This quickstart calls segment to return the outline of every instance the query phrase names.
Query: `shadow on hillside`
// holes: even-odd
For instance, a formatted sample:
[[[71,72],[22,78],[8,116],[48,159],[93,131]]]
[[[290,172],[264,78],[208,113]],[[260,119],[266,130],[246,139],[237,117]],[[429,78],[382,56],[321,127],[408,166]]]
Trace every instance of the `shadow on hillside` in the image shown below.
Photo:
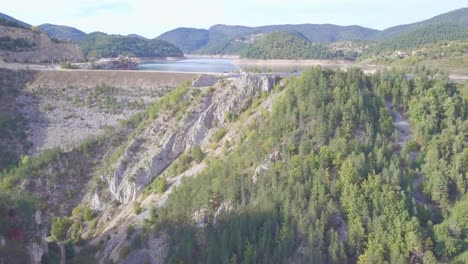
[[[34,136],[37,142],[45,142],[45,129],[47,122],[39,128],[32,125],[39,120],[45,121],[45,115],[41,113],[36,103],[38,99],[25,89],[27,84],[37,76],[37,72],[32,71],[20,70],[16,71],[4,69],[0,69],[0,169],[11,167],[17,164],[20,156],[31,153],[31,142]]]
[[[291,221],[287,221],[275,210],[257,210],[249,209],[239,213],[219,212],[207,213],[204,217],[194,220],[194,214],[192,214],[192,221],[186,219],[178,221],[170,220],[165,220],[156,224],[158,230],[162,230],[170,236],[170,245],[166,262],[171,263],[232,263],[233,259],[237,263],[287,263],[292,261],[298,263],[309,263],[317,261],[324,262],[320,251],[305,250],[308,252],[299,252],[298,248],[303,246],[312,249],[306,240],[297,234],[297,225]]]

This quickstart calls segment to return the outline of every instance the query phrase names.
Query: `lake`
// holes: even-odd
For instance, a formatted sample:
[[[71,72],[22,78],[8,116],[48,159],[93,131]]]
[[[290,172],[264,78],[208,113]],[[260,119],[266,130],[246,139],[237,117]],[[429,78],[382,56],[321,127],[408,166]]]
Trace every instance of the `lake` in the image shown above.
[[[140,70],[169,71],[168,72],[197,72],[215,73],[232,72],[241,68],[239,66],[234,64],[235,59],[227,59],[195,58],[188,58],[190,59],[185,59],[169,61],[160,60],[154,61],[146,61],[139,63],[138,68]]]
[[[170,60],[172,61],[164,60],[144,61],[138,64],[137,69],[142,70],[172,72],[203,73],[222,73],[226,72],[230,73],[239,70],[247,72],[262,72],[267,73],[271,72],[280,73],[285,73],[300,72],[307,68],[318,64],[318,62],[310,61],[310,65],[304,64],[304,62],[276,63],[275,62],[257,63],[250,64],[248,63],[240,65],[234,63],[236,59],[222,58],[187,58],[189,59]],[[332,62],[327,65],[328,67],[339,68],[348,64],[334,64]]]

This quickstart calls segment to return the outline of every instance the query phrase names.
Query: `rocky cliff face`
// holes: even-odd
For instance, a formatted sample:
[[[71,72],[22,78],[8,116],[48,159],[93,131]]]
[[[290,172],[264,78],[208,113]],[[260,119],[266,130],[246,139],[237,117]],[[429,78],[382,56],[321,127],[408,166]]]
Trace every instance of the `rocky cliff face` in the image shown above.
[[[276,77],[243,76],[239,78],[214,85],[214,91],[203,93],[199,102],[191,104],[181,119],[177,121],[166,114],[162,114],[153,121],[142,133],[132,140],[115,166],[111,174],[104,177],[108,181],[109,189],[113,196],[122,203],[127,203],[133,200],[141,193],[145,186],[162,172],[181,154],[194,146],[208,143],[215,131],[226,124],[226,113],[237,115],[244,111],[251,103],[254,97],[263,90],[269,91],[278,80]]]
[[[147,238],[147,246],[132,252],[123,259],[120,252],[127,250],[133,239],[127,237],[126,231],[130,225],[135,227],[134,235],[142,234],[141,225],[150,217],[148,208],[163,206],[172,190],[182,183],[182,177],[195,177],[204,167],[204,163],[197,164],[180,174],[168,178],[168,188],[164,194],[151,194],[147,196],[140,195],[147,184],[160,175],[182,154],[194,146],[199,145],[203,148],[211,144],[214,133],[223,127],[227,132],[225,138],[219,141],[234,140],[238,122],[230,123],[229,115],[239,115],[250,107],[252,100],[264,91],[269,91],[280,79],[272,76],[243,76],[233,79],[222,79],[212,86],[199,88],[191,87],[185,97],[189,106],[181,117],[172,115],[167,112],[163,112],[155,119],[140,133],[129,142],[124,152],[113,167],[111,172],[101,177],[107,181],[109,192],[101,192],[94,194],[93,198],[89,200],[92,208],[102,212],[98,224],[102,229],[92,240],[94,244],[106,240],[96,257],[102,264],[111,259],[114,263],[164,263],[170,241],[168,235],[163,233],[154,234]],[[135,204],[139,204],[147,210],[138,215],[133,214]],[[106,194],[122,203],[118,206],[112,206]],[[225,204],[215,215],[220,214],[224,210],[231,210],[230,204]],[[218,149],[207,155],[218,155]],[[205,217],[200,213],[200,224]],[[265,102],[262,106],[266,109],[269,104]],[[253,113],[244,123],[249,123]]]
[[[89,148],[62,153],[58,158],[36,172],[38,176],[28,178],[21,183],[22,189],[32,193],[37,193],[44,202],[44,206],[36,212],[35,221],[36,229],[30,236],[38,239],[27,241],[27,250],[31,258],[31,262],[38,263],[47,250],[40,238],[48,237],[53,215],[65,216],[79,226],[79,236],[93,244],[104,243],[95,258],[105,264],[109,258],[117,262],[122,261],[120,253],[129,243],[126,233],[128,225],[136,226],[135,234],[141,233],[140,227],[149,216],[148,210],[135,216],[133,207],[143,201],[144,208],[150,208],[152,204],[163,205],[171,188],[180,184],[184,174],[194,176],[204,168],[203,162],[178,176],[170,179],[168,190],[161,196],[154,195],[150,200],[143,199],[140,194],[149,183],[163,172],[183,153],[195,146],[211,144],[214,133],[224,126],[228,132],[223,141],[231,138],[231,133],[235,133],[237,122],[232,122],[232,115],[237,116],[250,107],[253,99],[263,92],[268,91],[278,82],[279,78],[256,75],[229,79],[221,79],[211,87],[189,87],[182,99],[184,107],[177,111],[171,110],[180,106],[169,106],[169,110],[161,112],[155,119],[145,121],[143,128],[137,129],[131,140],[127,141],[123,152],[109,168],[105,159],[126,140],[131,130],[126,126],[122,127],[121,134],[117,131],[101,144],[96,144]],[[140,263],[151,258],[151,263],[162,263],[167,252],[168,240],[162,233],[148,239],[149,244],[137,252],[133,252],[125,258],[125,263]],[[72,209],[80,205],[95,212],[97,218],[90,222],[85,222],[80,215],[70,216]],[[106,173],[96,174],[103,168],[107,168]],[[216,155],[217,151],[213,151],[210,155]],[[94,176],[100,176],[100,181]],[[72,233],[70,228],[68,236]]]

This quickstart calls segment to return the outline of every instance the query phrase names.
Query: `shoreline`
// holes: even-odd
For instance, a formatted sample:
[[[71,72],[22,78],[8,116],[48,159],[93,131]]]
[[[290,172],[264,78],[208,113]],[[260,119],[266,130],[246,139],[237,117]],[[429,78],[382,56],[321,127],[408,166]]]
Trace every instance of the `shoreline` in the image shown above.
[[[335,65],[340,66],[355,65],[355,63],[350,61],[342,60],[297,60],[269,59],[265,60],[259,59],[238,59],[234,61],[234,64],[239,65],[245,65],[268,66],[316,66],[320,65],[329,66],[333,66]]]
[[[184,57],[188,59],[199,58],[204,58],[211,59],[209,58],[216,59],[239,59],[239,55],[216,55],[198,54],[184,54]]]
[[[340,60],[332,61],[334,60],[264,60],[238,59],[233,62],[233,64],[245,67],[263,67],[271,70],[288,67],[308,67],[319,66],[335,68],[342,70],[346,70],[350,68],[360,68],[365,74],[372,74],[379,70],[389,69],[389,66],[381,65],[369,65]],[[212,75],[225,76],[225,73],[215,72],[203,72],[173,71],[151,70],[141,70],[137,69],[133,70],[129,70],[123,69],[119,70],[113,69],[115,70],[68,69],[61,69],[59,65],[55,65],[52,67],[48,64],[32,64],[6,63],[0,60],[0,68],[15,70],[30,70],[44,72],[77,72],[88,73],[92,72],[97,73],[132,73],[136,74],[139,73],[145,74],[145,73],[185,75]],[[456,82],[468,82],[468,74],[446,71],[450,79]],[[289,72],[280,70],[276,73],[285,72]],[[174,57],[169,57],[165,59],[174,59]]]
[[[180,60],[187,59],[186,55],[181,57],[131,57],[131,58],[134,62],[139,63],[149,61],[175,61]],[[115,58],[110,58],[113,59],[117,59]]]

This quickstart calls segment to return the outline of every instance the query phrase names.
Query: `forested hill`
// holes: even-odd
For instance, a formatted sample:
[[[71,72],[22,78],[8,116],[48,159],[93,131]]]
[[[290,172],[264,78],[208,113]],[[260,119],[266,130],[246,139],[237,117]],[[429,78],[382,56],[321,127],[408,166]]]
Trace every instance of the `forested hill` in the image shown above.
[[[12,17],[2,13],[0,13],[0,21],[4,20],[2,21],[6,22],[4,21],[12,22],[17,25],[18,25],[23,28],[31,28],[31,25],[29,24]]]
[[[391,37],[399,36],[399,35],[413,31],[426,26],[433,25],[449,24],[461,26],[468,26],[468,8],[459,9],[446,13],[442,14],[426,20],[415,23],[405,25],[401,25],[389,28],[384,30],[377,35],[378,39],[385,39]]]
[[[251,123],[251,128],[241,132],[240,140],[235,148],[225,146],[226,155],[209,161],[205,169],[196,177],[188,179],[170,195],[167,206],[153,210],[147,225],[172,237],[167,262],[224,263],[436,263],[442,262],[466,263],[468,244],[468,207],[467,185],[468,157],[466,135],[467,102],[462,97],[455,84],[439,73],[419,69],[412,73],[413,79],[407,79],[408,72],[385,72],[367,76],[358,70],[339,72],[317,68],[304,71],[299,78],[289,79],[270,112],[263,112]],[[409,121],[415,129],[395,130],[394,123],[399,125]],[[207,224],[201,226],[194,214],[203,210]],[[399,110],[408,116],[409,120],[400,120]]]
[[[461,40],[468,40],[468,26],[462,26],[450,24],[441,24],[439,25],[433,25],[425,26],[408,33],[403,34],[397,37],[391,38],[380,42],[375,46],[369,50],[370,52],[379,51],[377,52],[386,51],[404,50],[418,48],[428,44],[434,44],[442,41]]]
[[[342,57],[343,54],[332,51],[325,46],[320,44],[316,44],[311,42],[300,33],[292,31],[282,31],[278,32],[267,33],[260,41],[241,52],[240,56],[241,58],[262,59],[332,59]]]
[[[157,38],[158,39],[164,40],[177,46],[184,52],[189,52],[200,48],[207,44],[209,40],[209,31],[204,29],[186,28],[178,28],[164,33]]]
[[[162,40],[149,40],[137,37],[132,37],[117,35],[108,35],[104,33],[96,32],[90,34],[84,39],[78,43],[83,52],[86,57],[116,57],[123,54],[127,54],[140,57],[180,57],[184,55],[179,48],[172,44]]]
[[[42,24],[36,27],[38,28],[38,29],[46,33],[50,36],[56,39],[63,41],[67,41],[78,42],[83,40],[86,38],[87,34],[84,32],[75,28],[67,26],[48,24]]]
[[[399,36],[422,28],[426,26],[448,24],[462,26],[468,26],[468,7],[450,12],[416,23],[392,27],[382,31],[372,29],[359,26],[340,26],[328,24],[309,24],[287,25],[270,25],[258,27],[235,26],[225,25],[215,25],[207,29],[185,28],[178,28],[164,33],[157,38],[165,40],[178,46],[186,53],[197,53],[220,54],[227,53],[238,54],[243,47],[247,46],[244,40],[253,35],[281,31],[295,31],[299,32],[312,42],[321,43],[327,43],[350,40],[362,40],[379,41]]]
[[[178,28],[167,32],[159,36],[158,38],[172,43],[182,48],[184,52],[190,53],[219,51],[210,47],[226,45],[221,43],[243,42],[243,39],[247,38],[251,35],[280,31],[296,31],[301,33],[308,39],[314,42],[325,43],[343,40],[364,39],[372,39],[379,31],[359,26],[341,26],[326,24],[321,25],[315,24],[300,24],[298,25],[273,25],[258,27],[232,26],[226,25],[214,25],[208,29],[182,28]]]
[[[468,123],[467,84],[454,84],[442,73],[421,68],[410,71],[385,71],[367,75],[357,68],[340,71],[318,67],[304,70],[301,75],[282,79],[269,91],[261,90],[261,74],[222,79],[210,88],[193,90],[187,82],[148,105],[145,110],[102,135],[92,138],[70,151],[52,149],[32,157],[26,156],[0,173],[0,211],[7,215],[0,223],[0,234],[5,240],[0,256],[4,263],[28,263],[28,240],[42,241],[44,233],[53,240],[41,263],[59,263],[60,250],[52,245],[66,244],[67,263],[139,263],[147,259],[160,263],[399,263],[468,263]],[[17,102],[15,96],[21,96],[18,85],[31,83],[26,71],[4,71],[3,102]],[[7,142],[24,137],[27,126],[13,116],[4,115],[0,138]],[[116,180],[144,187],[127,192],[142,194],[121,202],[112,191]],[[172,158],[145,182],[139,178],[152,159],[161,163],[160,156]],[[194,135],[204,133],[206,140],[190,143]],[[105,86],[104,94],[112,93],[115,87]],[[158,148],[162,138],[167,140],[164,148]],[[38,214],[42,214],[41,223],[35,220]],[[4,153],[17,149],[4,148]],[[0,110],[10,109],[7,103]]]

